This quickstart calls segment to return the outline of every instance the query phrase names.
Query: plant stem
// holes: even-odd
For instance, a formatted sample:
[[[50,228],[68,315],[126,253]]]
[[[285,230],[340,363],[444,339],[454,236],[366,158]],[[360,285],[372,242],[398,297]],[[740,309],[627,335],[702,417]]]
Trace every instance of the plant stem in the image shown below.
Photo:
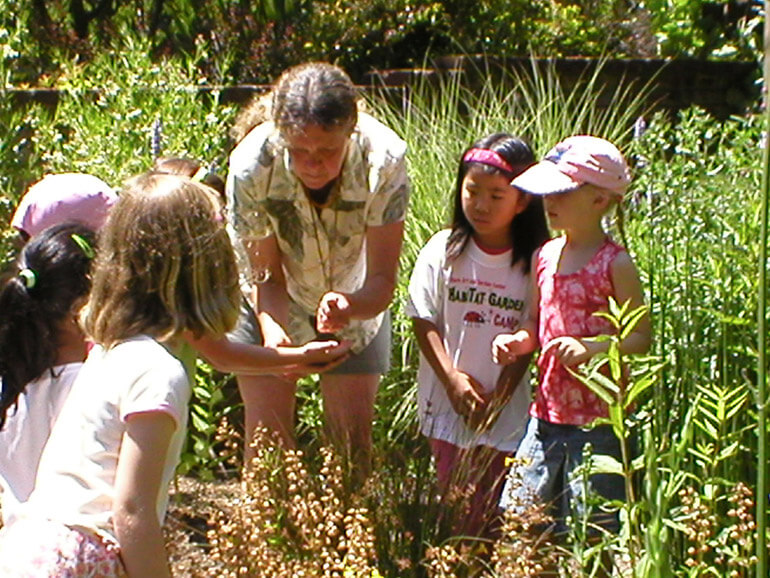
[[[759,243],[759,267],[757,317],[758,341],[757,402],[758,437],[756,510],[757,526],[757,576],[768,576],[766,536],[767,512],[767,439],[766,376],[766,280],[768,225],[768,198],[770,194],[770,144],[767,139],[770,134],[770,108],[768,101],[768,87],[770,87],[770,28],[767,24],[767,11],[770,6],[770,2],[765,1],[764,52],[763,72],[764,76],[764,106],[765,122],[763,160],[760,238]]]

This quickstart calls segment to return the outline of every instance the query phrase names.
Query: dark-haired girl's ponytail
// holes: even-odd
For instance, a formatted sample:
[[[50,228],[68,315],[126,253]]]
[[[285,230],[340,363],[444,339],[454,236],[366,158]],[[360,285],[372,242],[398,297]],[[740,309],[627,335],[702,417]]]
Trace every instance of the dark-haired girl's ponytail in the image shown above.
[[[10,268],[0,283],[0,431],[4,426],[9,412],[15,405],[29,383],[53,368],[57,360],[60,343],[59,334],[62,321],[73,312],[76,302],[87,295],[90,285],[88,274],[93,253],[93,233],[85,227],[75,224],[64,224],[47,229],[31,239],[23,248],[18,259]]]
[[[16,405],[19,397],[28,383],[40,375],[46,368],[54,365],[56,357],[56,340],[48,323],[42,317],[43,312],[37,307],[33,293],[32,276],[15,274],[7,278],[0,290],[0,376],[2,383],[0,394],[0,431],[3,427],[9,410]],[[20,271],[30,271],[28,268]]]

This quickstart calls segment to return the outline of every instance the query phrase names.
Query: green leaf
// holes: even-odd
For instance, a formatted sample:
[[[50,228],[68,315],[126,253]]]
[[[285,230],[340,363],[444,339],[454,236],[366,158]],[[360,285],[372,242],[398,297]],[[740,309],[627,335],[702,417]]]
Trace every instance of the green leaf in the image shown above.
[[[616,396],[620,392],[620,388],[618,387],[617,383],[605,375],[601,373],[597,370],[591,372],[586,378],[594,381],[599,384],[607,390]],[[613,397],[613,401],[615,400]]]
[[[647,314],[648,308],[645,306],[641,306],[630,312],[622,321],[622,329],[619,338],[621,342],[627,338],[636,328],[640,320]]]
[[[718,418],[716,413],[711,410],[716,406],[712,401],[704,398],[699,408],[698,415],[707,419],[709,423],[714,424],[719,424],[723,421]]]
[[[662,520],[663,524],[672,529],[683,534],[687,532],[690,524],[681,523],[677,521],[664,517]]]
[[[612,425],[612,421],[608,418],[600,417],[596,418],[588,424],[582,427],[583,429],[588,430],[592,430],[602,425]]]
[[[190,417],[191,415],[191,420],[193,428],[197,431],[202,432],[206,431],[209,426],[207,421],[199,416],[196,412],[191,412]]]
[[[706,466],[710,464],[714,463],[713,456],[710,452],[706,451],[701,451],[700,449],[692,448],[688,448],[688,453],[689,453],[697,458]]]
[[[736,455],[740,445],[738,441],[736,441],[731,443],[720,451],[717,457],[717,461],[721,461]]]
[[[607,355],[608,355],[610,369],[612,380],[616,383],[620,383],[623,369],[619,347],[617,340],[613,339],[610,343]]]
[[[625,413],[623,407],[616,403],[614,403],[609,405],[609,415],[615,435],[622,443],[626,436],[625,419]]]
[[[595,376],[588,378],[570,368],[567,368],[569,372],[579,380],[596,395],[608,404],[613,404],[615,400],[611,393],[606,390],[602,385],[597,382]]]
[[[619,319],[610,313],[602,311],[598,311],[593,313],[594,316],[599,317],[605,319],[611,323],[617,331],[620,327],[620,323]]]
[[[633,405],[637,398],[653,385],[657,380],[658,375],[654,373],[650,373],[640,378],[636,379],[626,393],[625,408],[627,409]]]
[[[615,458],[611,456],[602,454],[592,454],[588,464],[589,464],[588,471],[589,475],[600,474],[612,474],[623,475],[623,468],[621,463]]]
[[[613,296],[609,296],[608,301],[608,305],[609,313],[614,319],[619,321],[622,317],[623,310],[618,304],[618,303]]]
[[[696,426],[697,426],[713,440],[718,440],[720,435],[718,429],[709,421],[702,420],[696,419],[695,422]],[[705,411],[702,407],[701,412]]]

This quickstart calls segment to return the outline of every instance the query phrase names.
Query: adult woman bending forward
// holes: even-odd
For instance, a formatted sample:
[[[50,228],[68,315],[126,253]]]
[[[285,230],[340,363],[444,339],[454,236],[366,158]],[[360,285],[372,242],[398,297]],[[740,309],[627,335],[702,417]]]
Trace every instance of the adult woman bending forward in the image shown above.
[[[332,440],[347,453],[360,473],[368,472],[374,401],[380,375],[389,368],[390,326],[387,310],[395,287],[408,193],[404,142],[391,130],[367,114],[358,112],[356,91],[349,77],[339,68],[325,63],[309,63],[286,70],[273,87],[270,114],[271,120],[252,128],[231,154],[227,187],[229,212],[234,231],[247,250],[253,277],[259,281],[253,298],[265,346],[302,342],[327,334],[352,342],[352,357],[320,377],[327,430]],[[295,376],[238,377],[245,408],[247,432],[261,424],[279,433],[288,448],[294,445]]]

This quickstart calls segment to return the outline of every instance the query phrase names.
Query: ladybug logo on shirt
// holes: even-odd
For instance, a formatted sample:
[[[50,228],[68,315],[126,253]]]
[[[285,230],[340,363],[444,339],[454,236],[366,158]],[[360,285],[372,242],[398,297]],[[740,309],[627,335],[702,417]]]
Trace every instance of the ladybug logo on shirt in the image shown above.
[[[484,316],[480,313],[476,311],[469,311],[464,314],[463,321],[465,325],[473,325],[477,326],[485,324],[485,320]]]

